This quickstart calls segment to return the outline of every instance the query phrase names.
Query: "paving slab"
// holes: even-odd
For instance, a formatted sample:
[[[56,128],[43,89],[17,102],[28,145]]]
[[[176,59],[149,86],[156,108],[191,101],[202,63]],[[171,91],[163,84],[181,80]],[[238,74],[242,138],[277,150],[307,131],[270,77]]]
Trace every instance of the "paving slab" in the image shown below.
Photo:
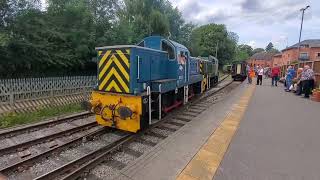
[[[207,140],[208,138],[220,124],[220,123],[231,109],[231,105],[235,102],[246,88],[248,85],[242,84],[232,91],[227,97],[210,107],[201,114],[176,132],[166,139],[158,144],[149,152],[145,154],[133,163],[122,170],[118,179],[145,180],[166,180],[175,179]]]
[[[319,129],[320,125],[320,103],[314,102],[308,99],[296,96],[294,94],[284,92],[283,86],[275,87],[270,86],[270,81],[265,80],[263,86],[257,86],[239,128],[234,137],[214,178],[216,180],[320,180],[320,140],[319,142],[320,133]]]

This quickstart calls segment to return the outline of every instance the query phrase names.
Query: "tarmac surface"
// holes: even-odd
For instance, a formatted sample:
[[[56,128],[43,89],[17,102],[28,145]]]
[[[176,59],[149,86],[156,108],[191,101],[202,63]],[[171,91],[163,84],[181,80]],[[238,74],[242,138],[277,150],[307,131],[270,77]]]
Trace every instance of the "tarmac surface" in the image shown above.
[[[257,86],[242,120],[240,126],[233,139],[214,177],[215,180],[320,180],[320,139],[319,141],[320,133],[319,129],[320,125],[320,103],[314,102],[308,99],[296,96],[294,94],[284,92],[282,85],[277,87],[271,87],[270,83],[267,79],[262,86]]]

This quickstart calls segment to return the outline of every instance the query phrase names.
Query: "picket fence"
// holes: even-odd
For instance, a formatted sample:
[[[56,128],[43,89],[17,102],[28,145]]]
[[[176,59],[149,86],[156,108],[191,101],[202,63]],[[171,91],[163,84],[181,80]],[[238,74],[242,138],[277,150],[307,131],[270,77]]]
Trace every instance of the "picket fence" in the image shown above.
[[[89,95],[93,88],[97,83],[97,76],[72,76],[70,77],[57,77],[35,78],[6,79],[0,79],[0,116],[5,114],[14,112],[16,113],[33,111],[45,107],[49,107],[69,104],[81,102],[89,99]]]

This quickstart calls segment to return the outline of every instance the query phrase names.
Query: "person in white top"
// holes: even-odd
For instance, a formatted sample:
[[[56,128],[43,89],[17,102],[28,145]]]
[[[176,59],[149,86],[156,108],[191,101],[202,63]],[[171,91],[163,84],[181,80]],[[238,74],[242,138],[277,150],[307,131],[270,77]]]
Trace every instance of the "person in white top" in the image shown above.
[[[264,69],[263,68],[259,66],[258,69],[257,85],[262,85],[262,78],[264,73]]]

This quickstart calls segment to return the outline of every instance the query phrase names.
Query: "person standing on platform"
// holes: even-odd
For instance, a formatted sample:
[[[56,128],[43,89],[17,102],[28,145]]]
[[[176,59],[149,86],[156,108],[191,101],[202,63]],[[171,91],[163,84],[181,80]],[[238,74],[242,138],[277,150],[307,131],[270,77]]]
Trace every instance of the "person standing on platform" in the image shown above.
[[[301,80],[303,69],[304,68],[298,68],[297,73],[297,77],[298,83],[297,81],[296,95],[298,95],[298,96],[302,94],[303,90],[302,80]]]
[[[280,69],[276,63],[275,65],[272,69],[271,72],[272,82],[272,86],[277,86],[277,83],[279,80]]]
[[[259,67],[257,64],[255,67],[254,65],[255,76],[259,75],[258,74],[258,71]]]
[[[262,85],[262,80],[264,72],[264,69],[263,68],[259,66],[258,69],[257,86],[258,85]]]
[[[307,65],[304,67],[304,71],[302,73],[301,77],[303,89],[305,95],[304,96],[305,98],[309,98],[311,91],[314,85],[314,75],[315,77],[314,71],[310,68],[311,67]]]
[[[265,75],[264,79],[268,79],[269,77],[270,68],[269,67],[265,67],[264,70],[264,75]]]
[[[247,76],[248,82],[248,84],[251,84],[252,78],[251,80],[250,74],[251,68],[248,64],[246,67]]]
[[[288,69],[286,77],[286,87],[285,91],[288,92],[292,91],[290,89],[290,88],[292,84],[292,81],[295,75],[295,71],[292,66],[289,66]]]
[[[253,68],[254,67],[252,67],[249,74],[250,78],[250,84],[252,84],[252,80],[255,76],[255,72]]]

